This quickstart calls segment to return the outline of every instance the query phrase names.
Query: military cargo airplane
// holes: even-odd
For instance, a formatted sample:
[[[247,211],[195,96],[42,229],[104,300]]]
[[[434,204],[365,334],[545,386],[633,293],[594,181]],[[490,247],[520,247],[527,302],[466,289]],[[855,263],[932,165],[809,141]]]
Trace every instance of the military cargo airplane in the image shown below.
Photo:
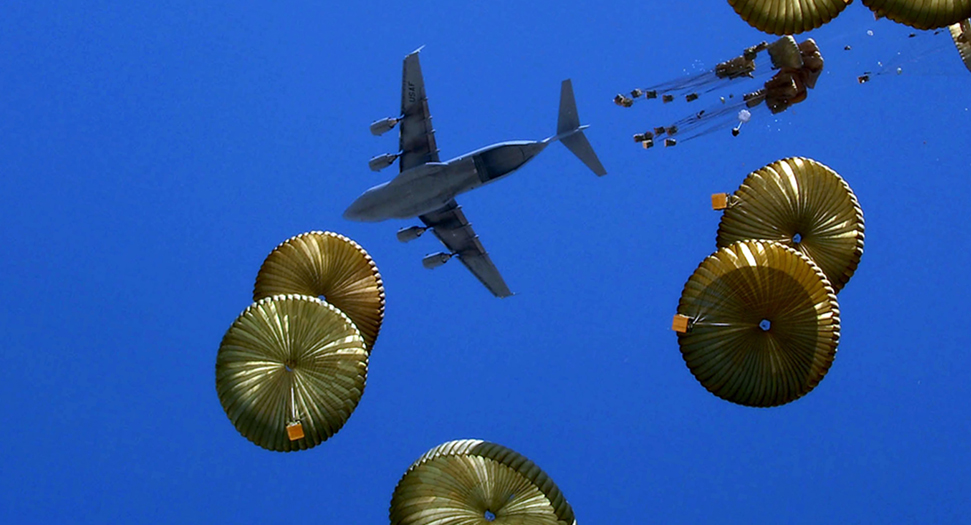
[[[598,176],[606,175],[605,170],[582,131],[588,126],[580,126],[570,79],[562,81],[556,134],[541,141],[515,141],[498,143],[466,154],[445,162],[440,162],[418,56],[420,49],[405,56],[403,68],[401,111],[400,116],[377,120],[369,126],[373,135],[380,135],[399,125],[399,153],[376,156],[369,161],[370,168],[377,172],[398,160],[400,171],[391,181],[370,188],[351,204],[344,213],[345,219],[376,222],[394,218],[403,219],[418,217],[425,225],[400,229],[397,234],[398,241],[409,242],[430,229],[449,251],[424,256],[423,266],[430,269],[441,266],[455,255],[496,297],[506,297],[512,294],[454,198],[458,195],[505,177],[521,167],[554,141],[561,142]]]

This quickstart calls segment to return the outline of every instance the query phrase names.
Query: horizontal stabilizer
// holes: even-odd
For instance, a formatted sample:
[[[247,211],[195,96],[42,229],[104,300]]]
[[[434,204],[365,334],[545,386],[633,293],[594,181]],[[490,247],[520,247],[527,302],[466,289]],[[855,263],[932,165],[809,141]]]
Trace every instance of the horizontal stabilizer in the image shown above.
[[[561,138],[560,141],[590,169],[598,176],[605,176],[607,173],[592,147],[581,130],[568,136]]]
[[[606,171],[597,156],[588,140],[582,132],[587,126],[581,126],[575,100],[571,79],[562,81],[556,136],[550,137],[547,141],[559,140],[590,169],[598,176],[606,175]]]

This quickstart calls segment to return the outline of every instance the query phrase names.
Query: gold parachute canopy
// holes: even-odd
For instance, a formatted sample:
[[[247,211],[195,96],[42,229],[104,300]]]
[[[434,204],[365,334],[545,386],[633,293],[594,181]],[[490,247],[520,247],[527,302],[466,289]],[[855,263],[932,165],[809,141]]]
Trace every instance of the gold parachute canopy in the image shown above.
[[[686,283],[678,307],[678,319],[688,318],[687,328],[677,331],[680,348],[688,368],[703,386],[717,396],[734,403],[757,407],[777,406],[790,402],[808,393],[821,381],[834,360],[839,337],[839,312],[836,297],[821,270],[802,254],[781,244],[756,241],[742,241],[721,249],[704,260]]]
[[[899,23],[923,30],[940,28],[958,23],[971,17],[971,0],[862,0],[863,4],[869,8],[878,17],[885,17]]]
[[[216,360],[216,386],[219,399],[228,417],[243,436],[261,447],[276,451],[292,451],[312,448],[336,433],[348,419],[360,400],[365,386],[368,358],[363,339],[354,324],[337,308],[314,297],[287,295],[262,299],[249,307],[237,318],[222,340]]]
[[[369,255],[360,245],[344,236],[329,232],[313,231],[290,238],[275,248],[266,258],[257,276],[253,293],[254,301],[270,296],[282,294],[296,294],[320,297],[345,313],[354,323],[361,332],[369,352],[373,347],[383,320],[385,301],[383,282],[377,267]]]
[[[953,24],[949,26],[949,30],[962,61],[968,70],[971,71],[971,19],[966,19],[959,23]]]
[[[836,17],[853,0],[727,0],[741,18],[757,29],[764,32],[777,35],[787,35],[798,34],[821,26]]]
[[[794,157],[777,161],[749,174],[735,193],[731,195],[719,225],[716,243],[720,249],[741,240],[765,240],[777,242],[799,250],[815,262],[823,271],[837,293],[847,283],[855,271],[862,256],[864,245],[864,224],[863,213],[853,192],[841,176],[827,166],[808,158]]]
[[[503,446],[479,440],[459,440],[445,443],[430,450],[413,463],[398,483],[391,500],[390,520],[393,525],[576,525],[572,509],[551,478],[527,458]]]

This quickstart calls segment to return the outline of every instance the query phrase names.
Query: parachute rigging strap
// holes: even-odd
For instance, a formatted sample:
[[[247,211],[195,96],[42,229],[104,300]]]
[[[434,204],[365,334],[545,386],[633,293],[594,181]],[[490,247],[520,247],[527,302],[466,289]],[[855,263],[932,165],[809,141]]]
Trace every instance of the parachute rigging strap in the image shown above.
[[[699,306],[697,314],[691,321],[690,326],[700,325],[704,326],[721,327],[727,327],[732,325],[729,323],[721,323],[709,321],[709,317],[712,312],[716,312],[723,308],[726,303],[741,295],[735,287],[726,287],[725,292],[728,292],[718,297],[710,298],[715,295],[710,287],[706,287],[699,299],[703,298],[706,300],[699,300]],[[708,305],[707,309],[702,305]]]
[[[290,387],[290,391],[291,397],[290,395],[291,415],[291,423],[299,423],[299,419],[297,415],[295,400],[295,393],[292,381]]]
[[[285,426],[289,441],[296,441],[305,437],[305,434],[301,423],[298,417],[295,402],[295,391],[291,380],[290,389],[291,421]]]

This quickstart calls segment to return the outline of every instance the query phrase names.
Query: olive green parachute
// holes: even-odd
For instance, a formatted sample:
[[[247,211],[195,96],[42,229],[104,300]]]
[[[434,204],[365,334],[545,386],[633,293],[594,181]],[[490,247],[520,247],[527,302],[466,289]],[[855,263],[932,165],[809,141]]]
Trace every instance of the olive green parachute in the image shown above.
[[[967,69],[971,72],[971,19],[966,19],[959,23],[953,24],[949,26],[949,30],[956,47],[963,62]]]
[[[503,446],[479,440],[460,440],[445,443],[430,450],[413,463],[398,483],[391,500],[390,519],[392,525],[513,525],[575,525],[576,521],[571,507],[550,477],[527,458]]]
[[[839,337],[839,311],[835,294],[821,270],[801,253],[778,243],[755,241],[741,241],[718,251],[704,260],[686,283],[678,307],[678,314],[688,319],[687,329],[678,333],[680,349],[688,368],[703,386],[715,395],[731,402],[749,406],[766,407],[788,403],[808,393],[821,381],[834,360]]]
[[[797,249],[814,261],[823,271],[837,292],[845,285],[856,270],[864,249],[864,224],[863,213],[853,192],[843,178],[827,166],[807,158],[795,157],[777,161],[749,174],[738,189],[732,196],[720,222],[716,241],[719,249],[738,241],[751,239],[774,241]]]
[[[863,4],[869,8],[877,17],[885,17],[891,20],[922,30],[940,28],[958,23],[971,17],[971,0],[862,0]]]
[[[738,15],[753,27],[767,33],[778,35],[787,35],[798,34],[821,26],[836,17],[853,0],[728,0]]]
[[[789,34],[778,39],[767,46],[767,51],[770,57],[774,69],[788,68],[793,69],[801,68],[804,64],[798,44],[794,38]]]
[[[351,319],[363,335],[368,351],[372,349],[382,324],[385,304],[385,295],[382,279],[376,265],[368,254],[360,245],[344,236],[329,232],[313,231],[290,238],[275,248],[266,258],[257,276],[253,294],[254,300],[280,294],[297,294],[319,297],[339,308]]]
[[[352,321],[338,309],[314,297],[287,295],[262,299],[246,309],[231,326],[221,342],[216,361],[216,387],[219,399],[228,417],[243,436],[261,447],[276,451],[288,451],[308,449],[329,438],[341,428],[357,405],[365,387],[368,359],[363,339]],[[303,437],[294,440],[287,427],[301,427]]]

